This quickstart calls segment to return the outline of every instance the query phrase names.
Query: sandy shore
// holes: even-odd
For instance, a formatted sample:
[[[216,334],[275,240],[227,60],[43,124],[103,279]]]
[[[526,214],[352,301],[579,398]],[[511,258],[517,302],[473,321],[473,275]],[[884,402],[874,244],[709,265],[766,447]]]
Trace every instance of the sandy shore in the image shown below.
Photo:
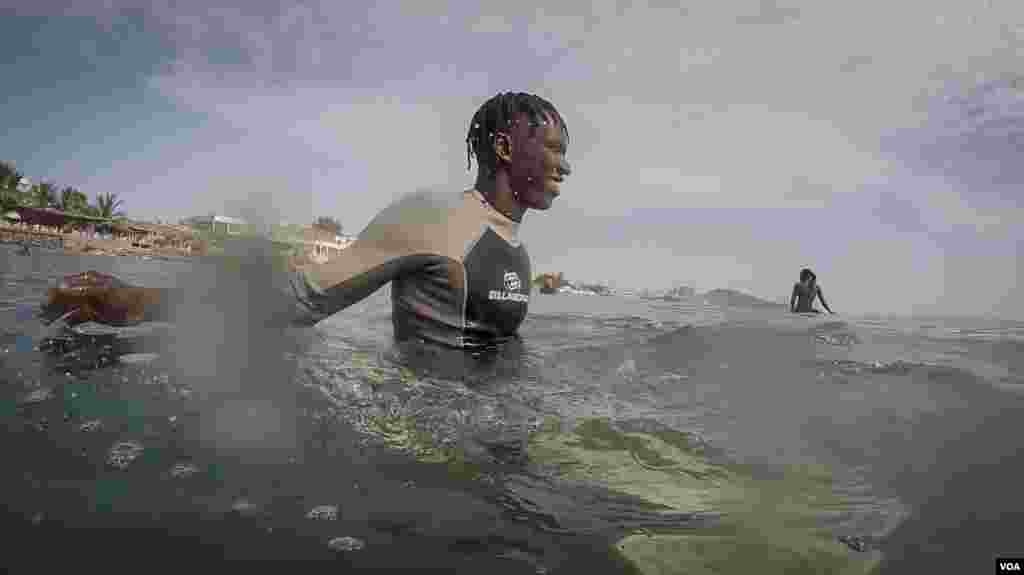
[[[64,252],[71,254],[105,255],[120,256],[164,256],[181,257],[199,254],[194,251],[190,252],[183,249],[168,247],[157,247],[143,248],[133,246],[124,241],[118,240],[109,240],[89,238],[83,238],[71,235],[64,235]]]

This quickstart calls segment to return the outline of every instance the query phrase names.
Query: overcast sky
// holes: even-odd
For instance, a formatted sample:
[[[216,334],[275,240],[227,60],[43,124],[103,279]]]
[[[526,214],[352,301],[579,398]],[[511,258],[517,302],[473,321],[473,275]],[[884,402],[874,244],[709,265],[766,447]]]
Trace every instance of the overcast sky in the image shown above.
[[[207,0],[158,1],[143,13],[122,2],[36,0],[11,8],[11,0],[0,0],[0,75],[6,100],[0,108],[0,157],[13,161],[34,180],[49,179],[88,192],[118,192],[130,216],[169,219],[211,212],[303,222],[318,214],[338,217],[349,232],[359,232],[375,212],[402,194],[424,187],[456,191],[471,186],[464,141],[470,116],[489,97],[504,90],[533,91],[553,101],[568,122],[573,173],[550,212],[528,214],[522,231],[537,271],[561,271],[572,278],[629,287],[730,287],[774,299],[787,294],[801,267],[812,267],[837,311],[910,314],[997,314],[1024,319],[1021,256],[1024,210],[1024,2],[1009,1],[783,1],[661,2],[374,2],[372,7],[354,2],[245,2],[246,9],[213,7]]]

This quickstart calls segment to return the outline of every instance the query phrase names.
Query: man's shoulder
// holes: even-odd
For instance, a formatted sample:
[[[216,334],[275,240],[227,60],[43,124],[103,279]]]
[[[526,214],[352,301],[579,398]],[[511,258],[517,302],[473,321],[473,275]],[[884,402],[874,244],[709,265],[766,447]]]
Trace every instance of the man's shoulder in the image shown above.
[[[388,228],[396,226],[426,226],[435,225],[443,222],[448,212],[458,207],[461,203],[462,197],[460,193],[447,192],[430,189],[420,189],[415,191],[402,195],[378,213],[364,231],[380,228]]]
[[[420,209],[447,210],[456,208],[462,205],[465,193],[461,191],[453,191],[449,189],[421,188],[400,197],[391,205],[408,209],[413,208]]]

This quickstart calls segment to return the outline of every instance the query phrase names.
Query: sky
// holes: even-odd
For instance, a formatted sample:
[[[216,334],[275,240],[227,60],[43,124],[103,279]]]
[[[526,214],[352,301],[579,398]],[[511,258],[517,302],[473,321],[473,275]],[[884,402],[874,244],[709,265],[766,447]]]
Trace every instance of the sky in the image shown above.
[[[537,272],[562,270],[567,278],[628,288],[732,288],[774,300],[788,295],[801,267],[812,267],[836,311],[906,315],[982,315],[1024,319],[1021,248],[1024,237],[1024,61],[1024,4],[1016,0],[797,1],[663,2],[342,2],[246,2],[244,9],[201,0],[156,1],[143,10],[125,0],[0,2],[0,75],[6,100],[0,110],[0,158],[14,162],[28,177],[77,187],[89,194],[116,192],[132,218],[168,220],[213,212],[259,220],[305,222],[321,214],[338,218],[348,232],[357,233],[381,207],[420,188],[456,191],[471,188],[474,172],[467,169],[465,134],[474,109],[499,91],[531,91],[552,101],[566,120],[571,137],[568,158],[575,169],[551,211],[528,213],[521,231]]]

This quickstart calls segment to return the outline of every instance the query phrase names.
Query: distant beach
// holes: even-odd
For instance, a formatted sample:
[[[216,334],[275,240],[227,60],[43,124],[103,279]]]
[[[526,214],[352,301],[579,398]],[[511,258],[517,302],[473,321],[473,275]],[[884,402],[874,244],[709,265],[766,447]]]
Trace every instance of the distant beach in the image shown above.
[[[0,243],[12,244],[63,251],[69,254],[109,255],[114,256],[164,256],[183,257],[200,254],[199,252],[189,249],[167,246],[140,246],[122,238],[107,238],[75,232],[64,232],[50,228],[13,224],[0,224]]]

